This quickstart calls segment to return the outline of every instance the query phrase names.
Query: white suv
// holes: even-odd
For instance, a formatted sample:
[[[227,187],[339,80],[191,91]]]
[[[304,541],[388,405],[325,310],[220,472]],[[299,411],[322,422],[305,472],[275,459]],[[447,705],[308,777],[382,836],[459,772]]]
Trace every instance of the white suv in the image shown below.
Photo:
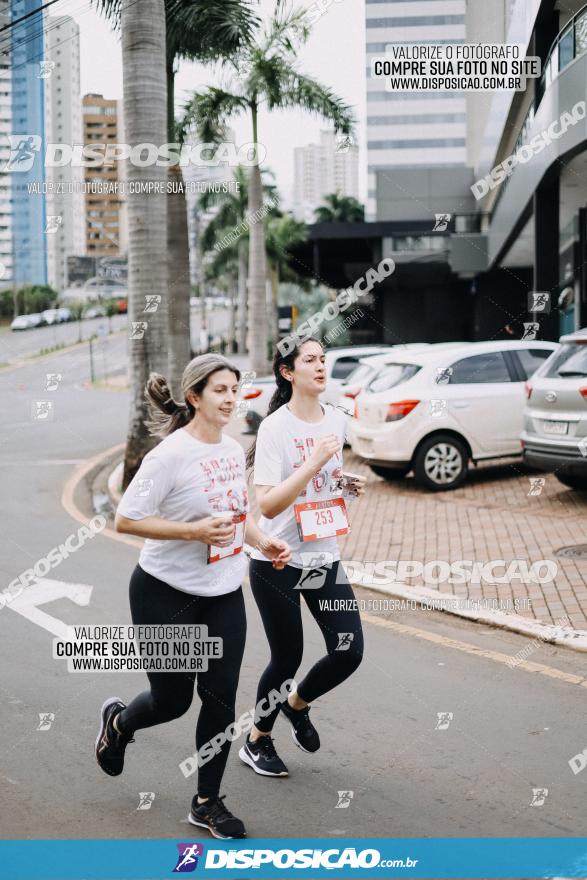
[[[356,398],[354,416],[349,427],[349,440],[354,452],[366,460],[374,472],[389,479],[413,470],[417,482],[426,488],[437,491],[455,488],[465,480],[469,462],[519,455],[525,397],[524,383],[557,347],[557,343],[538,341],[496,341],[434,346],[417,351],[398,351]]]

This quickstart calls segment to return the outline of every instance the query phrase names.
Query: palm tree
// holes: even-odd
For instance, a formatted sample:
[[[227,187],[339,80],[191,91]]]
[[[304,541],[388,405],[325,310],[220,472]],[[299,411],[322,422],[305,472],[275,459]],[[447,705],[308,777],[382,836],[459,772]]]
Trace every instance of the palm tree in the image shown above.
[[[296,69],[297,53],[309,34],[306,11],[302,9],[285,10],[278,0],[272,19],[265,28],[256,27],[254,35],[243,42],[243,48],[231,61],[222,65],[225,72],[232,69],[233,79],[226,88],[214,87],[194,94],[187,104],[181,125],[183,130],[194,123],[203,141],[221,141],[229,118],[244,112],[250,114],[253,144],[258,144],[258,111],[265,106],[268,110],[300,107],[334,123],[335,132],[352,134],[354,119],[351,108],[329,89]],[[266,267],[264,223],[253,220],[262,216],[263,202],[259,155],[257,150],[250,170],[249,189],[249,214],[251,218],[249,238],[249,298],[251,337],[251,368],[260,374],[267,372]]]
[[[299,276],[292,264],[291,255],[291,250],[307,239],[307,229],[305,224],[289,215],[268,217],[266,232],[266,250],[269,266],[269,273],[271,285],[273,306],[273,326],[270,328],[273,346],[279,339],[278,320],[278,297],[280,280],[298,282]]]
[[[128,196],[128,259],[129,325],[133,328],[129,341],[131,376],[131,405],[122,486],[127,487],[152,443],[145,427],[146,412],[144,390],[149,373],[153,370],[165,372],[167,364],[167,273],[166,252],[167,202],[165,192],[144,193],[138,186]],[[167,114],[165,63],[165,0],[121,0],[120,14],[123,72],[124,114],[128,142],[132,145],[143,143],[165,143]],[[127,163],[127,178],[129,183],[139,184],[145,175],[143,168]],[[148,171],[149,179],[165,187],[166,168],[153,165]],[[155,311],[145,312],[147,296],[160,297]]]
[[[218,209],[207,225],[202,236],[202,246],[204,250],[214,250],[220,253],[225,250],[232,254],[236,253],[238,285],[238,353],[246,354],[247,322],[247,255],[249,244],[248,229],[239,234],[238,230],[245,225],[248,212],[249,196],[248,176],[245,168],[239,165],[232,173],[236,184],[235,191],[217,193],[210,191],[204,192],[198,201],[202,210]],[[262,183],[264,196],[275,205],[278,200],[276,185],[268,181]],[[223,261],[214,261],[217,267],[224,266]]]
[[[315,209],[315,223],[340,222],[364,222],[364,206],[355,198],[334,193],[325,196],[323,200],[324,204]]]
[[[165,0],[166,26],[167,137],[169,144],[176,141],[175,110],[175,78],[177,61],[185,59],[209,61],[221,56],[229,56],[237,50],[243,40],[249,38],[258,20],[244,0]],[[168,363],[165,370],[175,394],[179,394],[181,375],[191,353],[190,336],[190,292],[189,247],[185,193],[182,186],[182,175],[179,164],[168,168],[169,181],[177,184],[168,195],[167,251],[169,296],[168,301]],[[92,0],[117,27],[120,23],[121,0]]]

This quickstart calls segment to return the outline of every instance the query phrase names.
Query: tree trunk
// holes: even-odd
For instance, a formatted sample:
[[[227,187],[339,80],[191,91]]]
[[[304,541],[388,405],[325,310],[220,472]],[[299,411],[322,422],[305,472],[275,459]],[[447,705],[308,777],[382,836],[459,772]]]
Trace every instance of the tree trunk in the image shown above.
[[[191,358],[190,303],[191,291],[189,257],[189,242],[187,216],[187,205],[183,183],[182,171],[179,164],[168,168],[168,181],[181,191],[168,193],[167,245],[169,302],[168,313],[168,380],[176,401],[182,402],[181,380],[184,369]],[[173,64],[167,64],[167,135],[169,143],[176,143],[174,102],[175,88]]]
[[[169,331],[168,366],[168,379],[176,400],[182,403],[181,378],[184,370],[190,359],[191,353],[190,324],[190,285],[189,244],[185,192],[172,192],[167,195],[168,203],[167,254],[168,260],[169,295],[168,326]],[[173,166],[168,169],[168,180],[175,185],[184,185],[180,166]]]
[[[247,240],[241,239],[238,246],[238,314],[239,318],[238,333],[238,354],[246,355],[247,331]]]
[[[279,338],[279,304],[278,300],[279,284],[279,270],[277,266],[272,266],[270,270],[270,275],[272,299],[271,328],[272,350],[274,351]]]
[[[266,269],[265,236],[265,226],[261,213],[263,205],[262,184],[257,152],[255,161],[250,170],[249,198],[248,202],[249,220],[249,284],[248,288],[250,356],[251,369],[261,376],[266,374],[269,370],[267,351]],[[256,108],[253,108],[253,143],[258,144],[257,131],[257,117]]]
[[[167,372],[167,194],[163,192],[129,192],[127,196],[128,224],[128,274],[129,346],[131,401],[123,479],[124,489],[138,469],[145,453],[154,445],[145,426],[146,410],[144,391],[149,372]],[[165,32],[165,0],[123,0],[121,7],[121,36],[123,68],[124,117],[127,142],[133,147],[141,143],[152,143],[158,147],[166,142],[167,122]],[[167,178],[167,169],[154,165],[144,169],[127,162],[127,180],[129,184],[147,180],[160,184],[163,191]],[[147,296],[161,297],[152,301],[146,313]]]
[[[230,355],[234,353],[236,340],[236,324],[237,298],[238,294],[236,290],[235,291],[234,278],[229,290],[230,304],[228,339],[227,353]]]

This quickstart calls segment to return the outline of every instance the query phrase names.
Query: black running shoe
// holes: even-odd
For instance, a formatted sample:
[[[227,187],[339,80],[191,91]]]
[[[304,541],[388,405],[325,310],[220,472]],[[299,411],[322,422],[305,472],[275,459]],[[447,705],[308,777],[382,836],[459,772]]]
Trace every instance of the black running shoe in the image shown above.
[[[104,702],[101,711],[101,727],[95,745],[95,751],[97,762],[106,773],[112,776],[120,775],[123,771],[125,747],[131,742],[135,742],[134,738],[118,733],[113,726],[113,718],[123,709],[127,707],[119,698],[111,697]]]
[[[282,777],[289,775],[287,768],[277,754],[273,743],[273,739],[268,735],[262,735],[255,742],[251,742],[249,736],[239,751],[239,756],[243,762],[249,765],[258,775]]]
[[[220,839],[244,838],[247,836],[243,822],[228,811],[223,802],[225,796],[212,798],[201,804],[197,804],[197,794],[193,799],[188,821],[192,824],[209,829],[213,836]]]
[[[292,733],[292,737],[296,745],[304,751],[312,753],[320,749],[320,741],[318,733],[309,718],[309,706],[299,710],[293,709],[286,700],[281,706],[281,710],[289,721],[291,725]]]

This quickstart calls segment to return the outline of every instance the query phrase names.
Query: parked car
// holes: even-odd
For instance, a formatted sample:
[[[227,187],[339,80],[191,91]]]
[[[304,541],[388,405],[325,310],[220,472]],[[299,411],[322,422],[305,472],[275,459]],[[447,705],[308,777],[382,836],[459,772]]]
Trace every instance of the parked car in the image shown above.
[[[410,343],[403,345],[392,346],[387,354],[370,355],[361,358],[357,366],[341,384],[341,392],[337,406],[346,411],[349,416],[353,416],[354,408],[354,403],[359,394],[369,383],[389,362],[393,362],[393,351],[400,350],[415,350],[429,348],[432,344],[437,351],[440,346],[447,348],[465,345],[465,342],[448,342],[444,343]]]
[[[42,313],[32,313],[27,316],[29,320],[29,325],[32,327],[39,327],[44,325],[45,323]]]
[[[328,350],[325,354],[325,361],[327,377],[327,386],[320,399],[325,403],[338,404],[342,382],[357,366],[360,358],[368,354],[379,354],[389,351],[391,347],[386,345],[365,345],[367,346],[344,347]],[[245,418],[249,433],[256,433],[261,422],[266,415],[270,400],[276,388],[275,377],[271,375],[254,380],[252,387],[243,390],[242,398],[251,404]]]
[[[354,452],[366,460],[375,473],[390,480],[412,471],[418,484],[431,490],[455,489],[466,479],[469,462],[519,455],[524,403],[524,383],[557,347],[557,343],[537,341],[495,341],[448,345],[432,345],[428,348],[394,353],[387,366],[374,377],[356,399],[354,415],[349,427],[349,440]]]
[[[524,462],[539,469],[553,472],[559,481],[570,488],[587,490],[587,327],[576,332],[560,337],[560,347],[536,372],[526,386],[527,402],[524,415],[524,428],[521,438]]]
[[[65,307],[61,307],[58,309],[59,317],[59,322],[67,322],[73,320],[73,313],[69,308]]]
[[[11,330],[14,331],[24,330],[32,328],[34,325],[31,323],[29,315],[20,315],[15,318],[11,323]]]
[[[88,308],[84,313],[84,318],[91,319],[102,317],[106,316],[106,311],[105,307],[98,305],[93,305]]]
[[[50,325],[54,324],[59,322],[59,310],[60,309],[56,308],[44,310],[42,313],[43,320],[45,324]]]

